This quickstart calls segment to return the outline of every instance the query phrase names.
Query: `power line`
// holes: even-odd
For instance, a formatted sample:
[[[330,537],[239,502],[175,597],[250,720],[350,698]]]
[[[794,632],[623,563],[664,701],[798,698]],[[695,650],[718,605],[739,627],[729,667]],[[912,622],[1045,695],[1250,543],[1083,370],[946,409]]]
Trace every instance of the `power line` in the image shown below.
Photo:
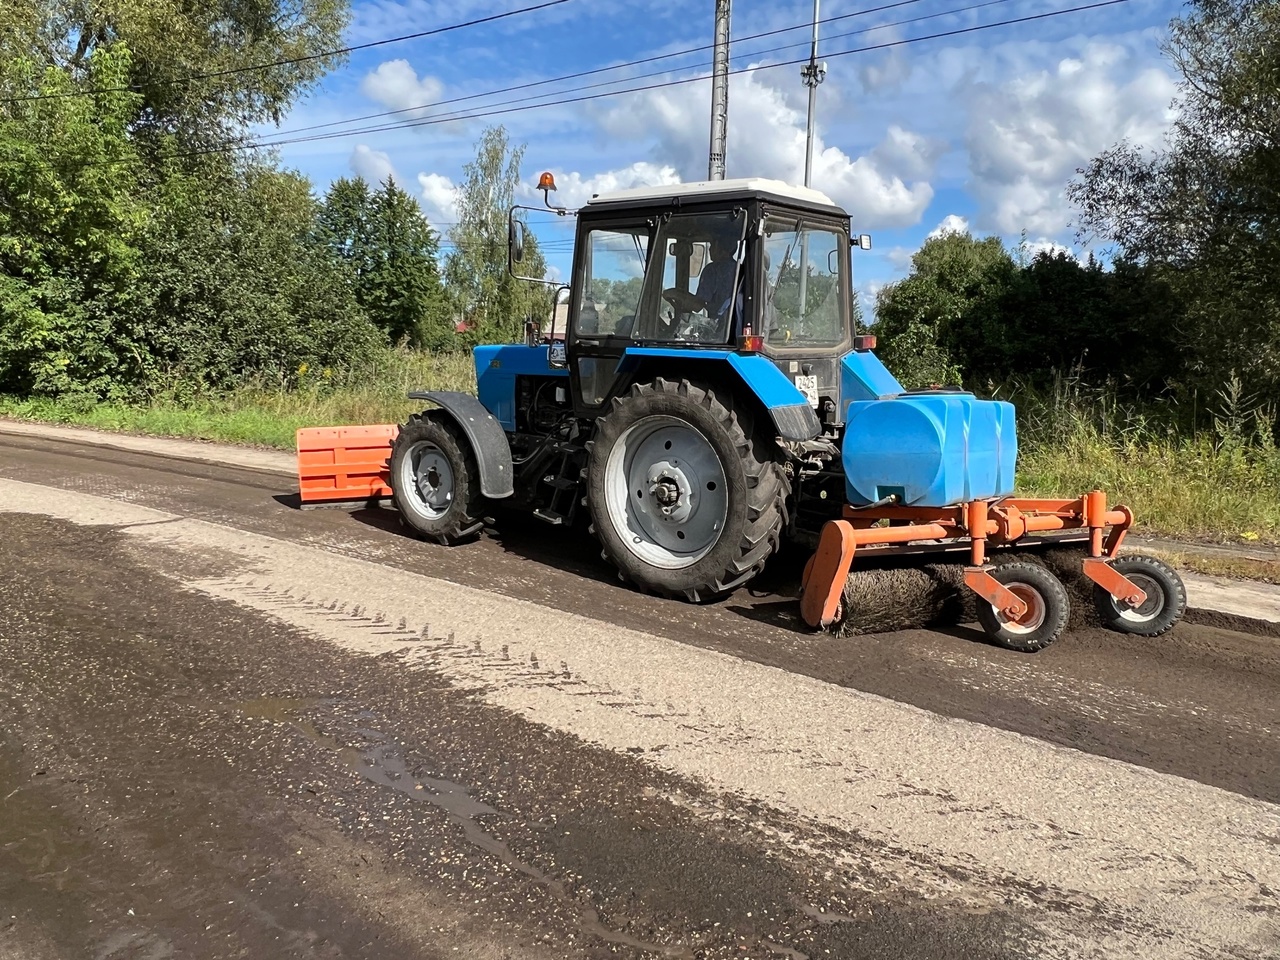
[[[571,0],[545,0],[538,4],[415,33],[393,37],[292,58],[210,72],[190,74],[182,77],[145,83],[48,94],[32,95],[0,99],[0,103],[15,103],[123,92],[136,92],[148,85],[174,85],[200,79],[207,79],[297,64],[405,41],[427,37],[485,24],[520,15],[534,12],[566,3]]]
[[[827,37],[828,41],[860,35],[882,29],[907,25],[1011,2],[1011,0],[986,0],[982,2],[925,15],[876,25]],[[268,135],[273,137],[304,132],[357,122],[361,120],[393,115],[433,107],[444,106],[465,100],[474,99],[523,88],[517,86],[430,104],[356,118],[279,131]],[[510,99],[493,104],[482,105],[476,109],[485,109],[496,106],[508,106],[560,95],[585,91],[618,84],[667,75],[671,72],[666,69],[652,72],[589,84],[558,91]],[[329,137],[333,138],[350,133],[355,134],[380,133],[415,126],[415,123],[389,123],[350,131],[339,131]],[[806,40],[799,42],[742,53],[734,53],[733,60],[740,60],[746,57],[756,57],[798,47],[809,47],[810,41]],[[436,115],[419,119],[428,120],[470,119],[466,116],[453,116],[461,111],[449,111],[444,115]],[[763,69],[809,61],[805,60],[747,69]],[[305,141],[285,140],[281,143]],[[918,2],[918,0],[905,0],[905,2]],[[901,6],[901,2],[891,6]],[[550,103],[538,105],[554,105]],[[317,136],[317,140],[325,138]]]
[[[453,104],[556,82],[578,76],[585,76],[680,55],[694,51],[711,49],[713,44],[672,54],[646,58],[626,63],[523,85],[517,85],[418,106],[279,131],[264,136],[276,137],[311,131]],[[1008,3],[1012,0],[987,0],[978,3],[829,36],[828,41],[968,12],[986,7]],[[568,93],[575,93],[621,83],[668,75],[669,71],[662,70],[551,92],[510,99],[493,104],[481,105],[478,109],[500,106],[504,107]],[[420,125],[416,123],[390,123],[339,132],[324,136],[273,141],[279,144],[337,139],[343,136],[385,132]],[[733,54],[735,60],[777,52],[810,44],[806,41]],[[920,0],[901,0],[891,4],[830,18],[827,23],[915,3]],[[457,111],[450,111],[444,115],[434,115],[419,120],[446,121],[471,119]],[[806,24],[754,35],[746,40],[807,28]],[[228,139],[225,144],[233,149],[240,147],[241,141]],[[539,105],[556,105],[557,101]]]
[[[407,123],[340,131],[324,134],[274,140],[235,143],[174,154],[164,158],[174,160],[229,151],[270,148],[298,143],[318,142],[374,133],[524,112],[545,107],[562,106],[634,93],[685,85],[706,80],[707,73],[694,76],[545,102],[514,105],[519,100],[489,105],[477,112],[425,118]],[[1100,0],[1094,3],[925,35],[823,54],[827,60],[983,31],[1000,27],[1025,23],[1122,4],[1131,0]],[[799,65],[809,62],[806,57],[772,64],[732,69],[730,75]],[[95,161],[84,166],[111,165],[134,162],[131,157],[117,160]],[[974,6],[988,6],[990,2]]]
[[[320,135],[264,141],[237,145],[236,149],[249,149],[328,140],[439,124],[521,112],[544,107],[561,106],[633,93],[684,85],[708,79],[707,73],[694,76],[581,96],[515,106],[531,98],[519,98],[483,106],[477,113],[453,112],[446,115],[423,118],[411,122],[345,130]],[[824,58],[830,59],[870,52],[1034,21],[1126,3],[1131,0],[1101,0],[1095,3],[979,25],[824,54]],[[732,69],[731,75],[798,65],[809,62],[806,57],[770,64]],[[962,9],[967,10],[990,5],[1001,0],[989,0]]]
[[[707,44],[671,52],[527,83],[517,84],[469,95],[336,121],[279,131],[291,134],[407,113],[484,98],[510,92],[572,80],[684,56],[713,49],[715,44]],[[827,18],[819,22],[825,24],[876,13],[920,2],[920,0],[898,0],[892,3]],[[772,30],[737,38],[733,42],[737,44],[810,27],[807,23]],[[659,75],[664,72],[620,79],[612,82],[621,82]],[[793,44],[747,54],[754,55],[790,48]],[[744,54],[734,53],[735,58]],[[1010,0],[997,0],[1004,3]]]

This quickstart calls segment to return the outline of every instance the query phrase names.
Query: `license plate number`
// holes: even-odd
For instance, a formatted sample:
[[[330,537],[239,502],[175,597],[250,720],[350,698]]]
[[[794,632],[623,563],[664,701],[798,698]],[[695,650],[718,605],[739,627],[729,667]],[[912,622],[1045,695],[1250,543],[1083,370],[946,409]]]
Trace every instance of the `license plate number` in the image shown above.
[[[803,394],[810,405],[816,407],[819,401],[818,398],[817,376],[796,376],[794,382],[797,389]]]

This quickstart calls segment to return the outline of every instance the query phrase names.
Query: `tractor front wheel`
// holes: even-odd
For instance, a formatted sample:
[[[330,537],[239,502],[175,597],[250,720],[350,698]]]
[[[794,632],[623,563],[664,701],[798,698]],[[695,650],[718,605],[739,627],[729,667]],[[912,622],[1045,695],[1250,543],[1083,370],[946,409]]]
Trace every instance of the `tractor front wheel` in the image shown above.
[[[604,555],[626,579],[651,592],[698,601],[725,594],[754,577],[777,548],[784,523],[788,483],[770,434],[752,429],[749,411],[736,410],[732,393],[682,381],[678,384],[659,379],[632,387],[629,395],[615,399],[609,412],[598,420],[587,467],[588,499],[594,530],[602,545]]]
[[[424,537],[448,546],[468,539],[483,529],[482,508],[484,499],[480,491],[479,473],[475,455],[460,429],[439,412],[431,411],[413,416],[399,431],[393,447],[390,465],[391,486],[395,504],[404,522]]]

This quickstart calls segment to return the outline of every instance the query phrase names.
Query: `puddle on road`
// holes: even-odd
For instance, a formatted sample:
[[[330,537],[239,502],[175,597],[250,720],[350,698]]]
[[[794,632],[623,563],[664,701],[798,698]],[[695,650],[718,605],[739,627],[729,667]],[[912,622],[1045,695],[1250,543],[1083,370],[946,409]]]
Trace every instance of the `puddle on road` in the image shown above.
[[[470,843],[542,885],[556,898],[576,911],[579,930],[610,943],[683,960],[693,960],[694,954],[691,949],[645,942],[605,925],[595,910],[581,905],[570,894],[562,882],[534,866],[519,859],[506,844],[489,833],[475,818],[482,816],[512,816],[475,799],[466,785],[428,776],[411,774],[403,757],[385,735],[374,729],[362,727],[355,731],[370,744],[362,748],[346,746],[318,731],[312,723],[297,716],[303,711],[335,702],[321,698],[261,698],[232,705],[247,716],[263,718],[292,727],[317,744],[335,752],[343,762],[369,781],[390,788],[440,809],[459,825]]]

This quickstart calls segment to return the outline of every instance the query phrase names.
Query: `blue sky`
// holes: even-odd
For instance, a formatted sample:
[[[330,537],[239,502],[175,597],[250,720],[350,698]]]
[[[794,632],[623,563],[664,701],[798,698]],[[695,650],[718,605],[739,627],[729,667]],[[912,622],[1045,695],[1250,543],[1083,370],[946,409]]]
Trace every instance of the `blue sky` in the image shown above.
[[[833,57],[838,52],[1082,5],[1086,0],[999,0],[974,11],[950,13],[974,0],[912,0],[875,13],[861,12],[894,0],[824,0],[821,43],[829,72],[818,93],[814,185],[851,211],[856,231],[872,233],[875,247],[855,261],[859,290],[868,304],[878,286],[904,275],[911,255],[932,231],[966,228],[1016,245],[1024,234],[1031,248],[1077,245],[1063,187],[1076,168],[1121,137],[1157,147],[1172,116],[1173,75],[1158,46],[1179,5],[1155,0],[1133,0],[1106,8],[879,50]],[[580,79],[487,96],[477,94],[706,45],[712,41],[714,0],[570,0],[553,8],[472,28],[358,52],[283,120],[281,131],[411,107],[413,112],[351,126],[498,109],[498,101],[540,95],[559,100],[706,74],[709,49]],[[374,181],[390,175],[419,199],[429,219],[445,233],[453,219],[452,192],[485,124],[500,123],[527,149],[523,169],[530,199],[539,171],[550,168],[561,186],[556,199],[574,205],[607,188],[706,178],[710,82],[704,79],[681,85],[487,117],[388,130],[280,147],[282,159],[323,188],[335,178],[358,173]],[[733,7],[733,67],[749,69],[730,78],[728,175],[802,180],[806,94],[797,66],[769,66],[806,56],[812,0],[737,0]],[[355,45],[523,7],[533,0],[356,0],[347,41]],[[571,220],[535,222],[554,269],[567,274]],[[789,27],[796,30],[755,40],[752,35]]]

